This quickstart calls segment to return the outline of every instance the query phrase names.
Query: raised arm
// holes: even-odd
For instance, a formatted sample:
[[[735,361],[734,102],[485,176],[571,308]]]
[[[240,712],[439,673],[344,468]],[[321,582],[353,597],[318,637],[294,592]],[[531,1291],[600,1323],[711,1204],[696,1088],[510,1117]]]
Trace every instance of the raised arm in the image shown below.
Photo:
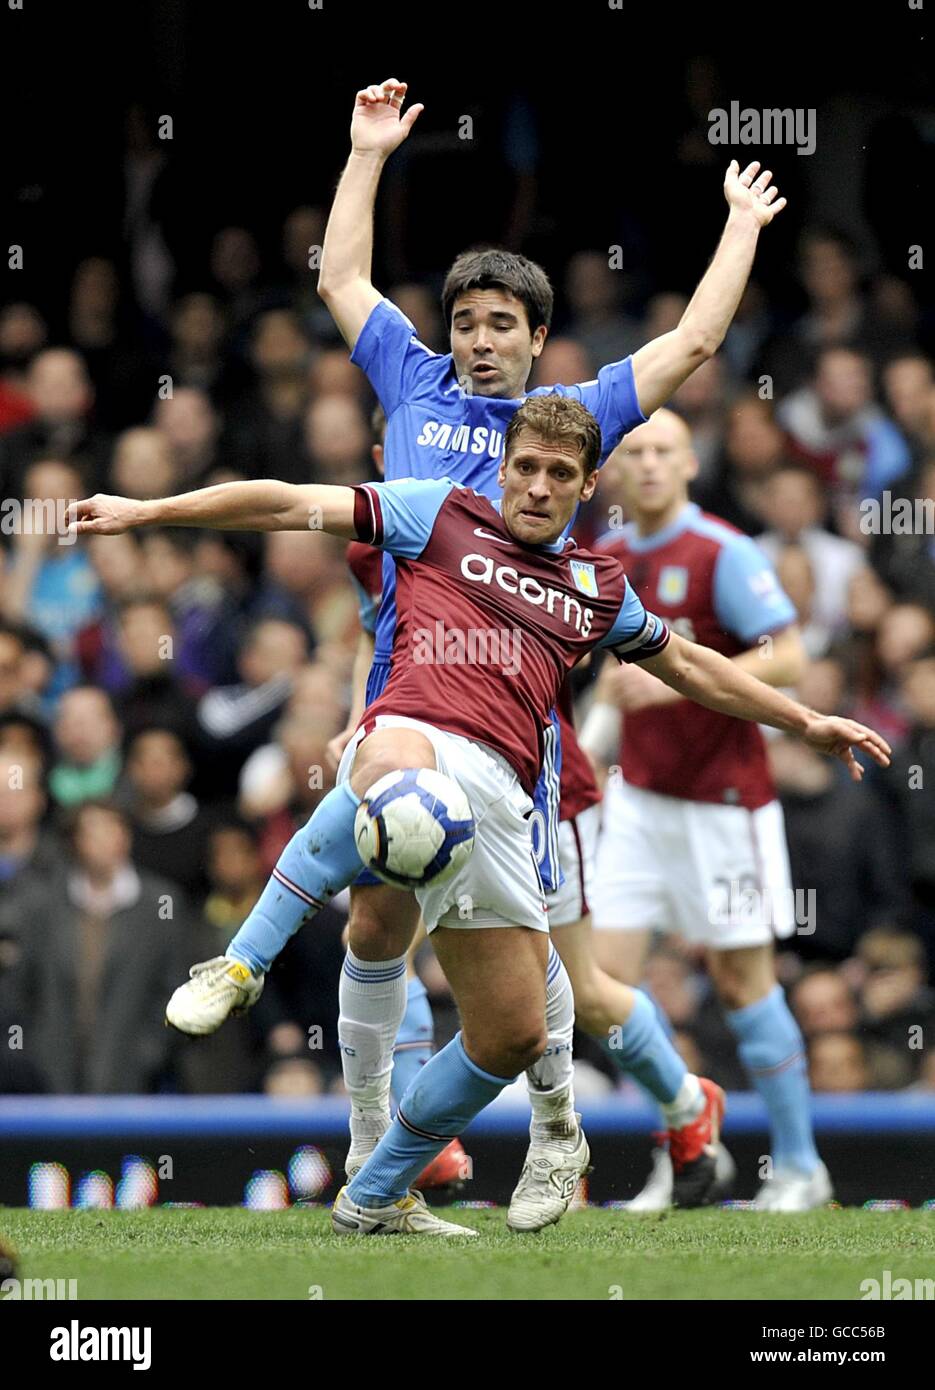
[[[890,747],[878,733],[852,720],[820,715],[765,684],[719,653],[672,633],[666,648],[642,662],[643,667],[673,689],[707,707],[732,716],[768,725],[799,736],[819,751],[842,759],[854,780],[859,781],[864,772],[851,750],[858,746],[881,766],[889,766]]]
[[[78,534],[115,534],[148,526],[185,526],[211,529],[271,531],[282,530],[320,530],[349,539],[354,537],[354,493],[351,487],[323,485],[292,485],[274,479],[225,483],[162,499],[140,500],[101,494],[69,505],[67,516]]]
[[[377,190],[384,163],[390,154],[404,141],[423,108],[419,103],[400,115],[408,84],[392,79],[357,92],[351,126],[351,156],[339,182],[326,229],[317,291],[327,305],[348,346],[353,350],[361,330],[381,296],[372,283],[373,217]]]
[[[754,161],[741,174],[737,161],[732,161],[725,176],[724,191],[730,209],[724,231],[714,256],[689,303],[677,328],[651,341],[633,355],[633,367],[638,401],[646,417],[665,403],[693,371],[716,352],[724,338],[744,292],[753,262],[759,233],[786,204],[775,186],[770,187],[771,171],[767,170],[757,176],[760,165]]]

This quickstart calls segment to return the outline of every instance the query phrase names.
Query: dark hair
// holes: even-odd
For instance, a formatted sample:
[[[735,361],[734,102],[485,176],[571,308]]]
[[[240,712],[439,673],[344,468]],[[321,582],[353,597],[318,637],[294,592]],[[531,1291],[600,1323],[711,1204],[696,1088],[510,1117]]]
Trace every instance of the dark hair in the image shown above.
[[[592,413],[577,400],[557,394],[529,396],[511,418],[505,437],[505,457],[507,461],[516,444],[518,435],[524,428],[548,442],[574,442],[581,457],[585,479],[595,470],[600,459],[603,447],[601,429]]]
[[[539,327],[550,326],[553,308],[553,291],[546,272],[536,263],[518,254],[491,248],[464,252],[458,256],[447,273],[442,292],[442,305],[446,322],[450,329],[455,303],[458,297],[472,290],[501,289],[510,293],[523,304],[531,333]]]

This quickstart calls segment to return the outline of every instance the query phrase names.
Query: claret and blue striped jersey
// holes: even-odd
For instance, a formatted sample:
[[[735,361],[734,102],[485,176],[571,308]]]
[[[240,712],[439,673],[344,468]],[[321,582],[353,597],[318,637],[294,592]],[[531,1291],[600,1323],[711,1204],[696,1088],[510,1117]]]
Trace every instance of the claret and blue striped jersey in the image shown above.
[[[355,528],[358,539],[392,554],[397,562],[397,620],[390,675],[384,691],[366,711],[365,721],[381,714],[407,715],[492,747],[514,767],[523,786],[531,795],[542,765],[544,735],[567,672],[595,646],[608,647],[621,661],[643,660],[662,651],[670,636],[664,623],[646,610],[631,588],[620,564],[610,556],[582,551],[569,539],[546,546],[530,546],[515,540],[491,500],[448,479],[359,485],[355,490]]]

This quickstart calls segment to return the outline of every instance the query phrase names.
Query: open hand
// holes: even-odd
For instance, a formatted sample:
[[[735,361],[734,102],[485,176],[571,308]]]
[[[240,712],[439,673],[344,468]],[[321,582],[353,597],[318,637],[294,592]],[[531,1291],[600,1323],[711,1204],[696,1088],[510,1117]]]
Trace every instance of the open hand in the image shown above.
[[[813,722],[803,736],[808,744],[826,755],[838,758],[845,764],[853,780],[858,781],[862,780],[864,769],[854,756],[854,748],[860,748],[880,766],[887,767],[890,763],[891,748],[881,735],[856,721],[839,717],[815,715]]]
[[[372,153],[387,157],[406,139],[423,108],[422,104],[413,105],[403,116],[401,111],[408,85],[393,78],[357,92],[351,125],[352,150],[357,154]]]
[[[778,196],[778,188],[769,185],[773,174],[769,169],[757,174],[761,167],[758,161],[754,161],[741,172],[738,161],[732,160],[724,179],[724,193],[731,210],[752,212],[759,226],[764,227],[786,206],[787,198]]]

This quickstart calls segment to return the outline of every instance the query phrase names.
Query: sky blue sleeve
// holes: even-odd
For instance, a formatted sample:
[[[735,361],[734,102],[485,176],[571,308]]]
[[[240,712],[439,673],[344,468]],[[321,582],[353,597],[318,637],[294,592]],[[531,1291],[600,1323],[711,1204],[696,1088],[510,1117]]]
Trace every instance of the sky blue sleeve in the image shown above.
[[[572,386],[554,386],[538,388],[530,394],[561,394],[578,400],[587,407],[596,418],[601,428],[603,443],[601,461],[613,450],[623,436],[647,421],[638,402],[631,356],[603,367],[595,380]]]
[[[428,542],[440,510],[451,491],[458,485],[449,478],[439,479],[407,479],[390,482],[361,484],[355,488],[355,522],[357,538],[398,557],[412,559],[418,558]]]
[[[647,611],[638,596],[627,581],[623,602],[613,625],[598,645],[610,649],[619,660],[628,662],[639,661],[660,653],[668,643],[669,633],[666,624],[655,615]]]
[[[792,603],[781,587],[770,562],[753,540],[746,536],[733,536],[721,547],[714,573],[713,602],[716,616],[721,627],[747,645],[751,645],[761,636],[797,622],[798,616]]]
[[[358,337],[351,355],[351,361],[363,369],[388,417],[401,403],[411,395],[419,374],[444,360],[419,341],[414,326],[392,302],[384,298],[374,307]]]

